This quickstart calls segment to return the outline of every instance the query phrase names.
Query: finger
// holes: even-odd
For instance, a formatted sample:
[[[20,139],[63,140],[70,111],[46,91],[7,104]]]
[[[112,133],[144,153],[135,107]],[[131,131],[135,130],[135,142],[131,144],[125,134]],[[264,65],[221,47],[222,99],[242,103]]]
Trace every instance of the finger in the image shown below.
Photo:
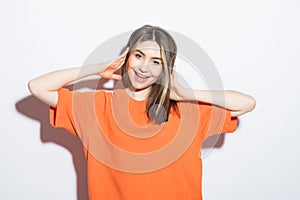
[[[125,60],[125,57],[128,52],[128,48],[129,50],[128,46],[125,51],[120,55],[116,58],[111,61],[111,63],[116,63],[121,62]]]
[[[116,64],[117,68],[119,68],[124,64],[125,60],[123,59],[121,60],[119,60]]]
[[[173,75],[175,71],[176,73],[176,65],[173,65],[172,69],[171,73],[172,72]]]
[[[124,56],[126,56],[127,52],[128,54],[129,48],[128,46],[122,54],[121,53],[122,58]]]
[[[125,61],[125,58],[120,57],[118,58],[109,64],[112,66],[115,66],[112,68],[118,68],[122,66]]]
[[[127,47],[124,53],[128,53],[129,49],[129,47]]]
[[[121,75],[113,74],[112,74],[110,78],[111,79],[117,80],[121,80],[122,79]]]
[[[172,76],[174,77],[176,73],[176,65],[173,66]]]
[[[175,86],[177,81],[178,81],[177,76],[176,65],[174,65],[173,68],[173,72],[171,78],[171,82],[172,80],[171,84],[174,86]]]

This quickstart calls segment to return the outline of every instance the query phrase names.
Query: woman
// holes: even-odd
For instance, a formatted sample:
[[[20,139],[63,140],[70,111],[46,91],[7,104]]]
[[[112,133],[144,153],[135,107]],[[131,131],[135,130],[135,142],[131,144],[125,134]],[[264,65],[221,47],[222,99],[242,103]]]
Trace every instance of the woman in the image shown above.
[[[236,91],[208,91],[185,88],[179,85],[176,76],[176,71],[174,66],[177,49],[175,42],[168,32],[159,27],[145,25],[132,33],[126,46],[126,50],[117,58],[109,63],[91,65],[52,72],[33,79],[28,84],[30,90],[33,95],[50,106],[50,122],[55,127],[63,127],[72,133],[80,137],[84,145],[88,166],[88,185],[90,199],[122,199],[165,200],[202,199],[201,187],[202,169],[202,164],[198,154],[202,143],[206,138],[214,134],[236,131],[237,125],[237,117],[254,109],[255,101],[253,97]],[[104,78],[117,80],[120,87],[116,88],[113,93],[103,91],[87,92],[72,92],[62,87],[73,81],[96,74]],[[211,102],[211,95],[218,97],[216,101]],[[121,76],[115,73],[121,68]]]

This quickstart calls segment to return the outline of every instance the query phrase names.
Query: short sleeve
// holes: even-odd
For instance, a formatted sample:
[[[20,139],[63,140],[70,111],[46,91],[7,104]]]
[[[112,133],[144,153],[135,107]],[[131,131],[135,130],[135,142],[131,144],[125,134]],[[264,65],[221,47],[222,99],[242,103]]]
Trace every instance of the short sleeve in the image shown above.
[[[221,133],[231,133],[235,131],[236,131],[238,124],[238,118],[236,117],[232,117],[231,115],[231,111],[229,110],[225,110],[225,115],[226,113],[225,118],[224,125],[223,125]]]
[[[71,133],[77,135],[76,133],[74,120],[73,116],[72,101],[72,92],[65,88],[60,88],[58,91],[58,100],[56,108],[54,107],[50,107],[49,114],[49,120],[51,125],[56,128],[64,128]]]
[[[210,136],[223,133],[229,133],[233,132],[237,129],[238,123],[238,118],[236,117],[232,117],[231,115],[231,111],[224,108],[223,108],[209,104],[199,104],[200,116],[200,128],[202,125],[202,128],[204,139]]]
[[[93,126],[98,124],[98,118],[104,118],[106,105],[106,98],[110,96],[104,91],[100,91],[94,92],[95,91],[87,92],[81,92],[71,91],[65,88],[60,88],[58,91],[58,101],[56,107],[50,107],[49,116],[49,120],[51,125],[56,128],[63,128],[71,133],[80,137],[81,139],[89,137],[89,132]]]

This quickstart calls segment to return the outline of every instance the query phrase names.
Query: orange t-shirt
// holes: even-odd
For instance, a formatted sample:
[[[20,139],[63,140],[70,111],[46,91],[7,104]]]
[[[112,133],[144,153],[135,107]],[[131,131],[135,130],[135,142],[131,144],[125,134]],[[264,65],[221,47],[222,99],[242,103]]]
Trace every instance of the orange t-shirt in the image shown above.
[[[146,101],[137,101],[129,97],[124,89],[116,89],[113,93],[104,91],[88,92],[72,92],[62,87],[58,92],[58,102],[56,108],[50,107],[50,123],[55,127],[62,127],[81,138],[85,150],[88,167],[88,184],[89,196],[91,200],[133,200],[137,199],[148,200],[202,200],[202,194],[202,162],[200,156],[201,144],[208,136],[216,134],[235,131],[237,127],[237,118],[230,117],[230,111],[204,103],[178,102],[179,114],[171,110],[168,121],[160,125],[152,124],[146,114]]]

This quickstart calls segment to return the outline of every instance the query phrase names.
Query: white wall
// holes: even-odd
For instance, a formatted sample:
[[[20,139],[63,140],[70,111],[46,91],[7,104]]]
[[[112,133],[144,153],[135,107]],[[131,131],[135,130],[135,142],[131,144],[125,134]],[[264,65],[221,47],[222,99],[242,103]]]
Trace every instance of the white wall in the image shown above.
[[[84,172],[86,168],[79,140],[64,131],[51,129],[47,121],[47,107],[32,97],[27,90],[27,82],[38,75],[58,69],[82,65],[86,58],[99,45],[117,34],[135,29],[147,23],[178,32],[192,39],[202,47],[213,61],[222,79],[225,89],[234,89],[253,95],[257,101],[256,109],[240,118],[240,125],[235,134],[227,134],[221,146],[217,148],[204,159],[204,169],[203,188],[204,198],[208,200],[232,200],[299,199],[300,136],[299,131],[300,107],[299,80],[298,75],[300,64],[299,55],[300,51],[299,2],[295,0],[256,0],[240,1],[236,0],[224,1],[220,0],[208,1],[148,1],[103,1],[75,1],[1,0],[0,5],[0,19],[1,29],[0,33],[1,77],[2,92],[1,97],[1,137],[0,153],[1,157],[0,172],[0,199],[10,200],[17,199],[73,199],[85,199],[86,193]]]

